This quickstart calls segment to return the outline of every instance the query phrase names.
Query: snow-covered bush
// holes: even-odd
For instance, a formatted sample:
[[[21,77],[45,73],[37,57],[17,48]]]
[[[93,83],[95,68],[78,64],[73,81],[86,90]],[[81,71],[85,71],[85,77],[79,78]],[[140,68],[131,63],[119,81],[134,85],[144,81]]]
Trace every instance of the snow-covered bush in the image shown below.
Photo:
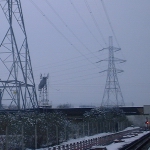
[[[125,128],[127,124],[128,120],[126,118],[124,113],[118,108],[106,108],[103,107],[99,108],[95,108],[88,112],[84,113],[84,115],[79,119],[76,118],[68,119],[66,115],[59,111],[52,112],[47,113],[29,112],[7,113],[1,113],[0,116],[0,149],[19,148],[21,149],[26,148],[31,148],[33,149],[52,145],[56,145],[68,140],[72,138],[77,138],[85,136],[88,136],[103,132],[112,132],[120,130]]]

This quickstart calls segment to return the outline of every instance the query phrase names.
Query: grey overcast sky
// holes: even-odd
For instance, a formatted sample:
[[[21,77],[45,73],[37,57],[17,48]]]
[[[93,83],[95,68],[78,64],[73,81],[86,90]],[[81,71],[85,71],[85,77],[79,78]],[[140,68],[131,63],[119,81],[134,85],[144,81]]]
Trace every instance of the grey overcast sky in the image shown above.
[[[118,43],[116,42],[100,0],[21,0],[29,47],[32,64],[36,85],[38,86],[40,79],[40,73],[45,74],[49,73],[49,98],[53,106],[68,103],[75,106],[84,105],[94,105],[99,106],[101,103],[106,80],[106,73],[99,73],[99,72],[107,69],[107,62],[95,63],[98,61],[108,57],[108,51],[98,52],[101,48],[108,47],[108,37],[113,35],[113,42],[115,47],[121,46],[121,51],[114,54],[117,58],[126,59],[127,63],[116,65],[116,68],[123,69],[124,73],[118,75],[120,85],[124,99],[125,104],[129,106],[134,102],[134,106],[141,106],[150,104],[150,25],[150,0],[103,0],[112,26],[116,36]],[[7,30],[6,25],[7,21],[3,14],[2,10],[0,10],[0,16],[1,20],[0,27],[0,40],[2,41]]]

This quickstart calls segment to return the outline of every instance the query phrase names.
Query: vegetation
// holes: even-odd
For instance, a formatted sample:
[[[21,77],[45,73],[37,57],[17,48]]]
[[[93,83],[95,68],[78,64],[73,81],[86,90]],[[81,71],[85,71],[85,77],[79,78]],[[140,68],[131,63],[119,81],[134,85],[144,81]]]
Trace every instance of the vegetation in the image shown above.
[[[69,120],[66,115],[62,113],[57,111],[52,113],[42,113],[32,112],[24,113],[20,112],[16,113],[5,113],[0,114],[0,135],[1,137],[0,148],[5,149],[12,148],[23,148],[23,147],[35,149],[36,148],[44,147],[58,144],[71,138],[76,138],[80,137],[87,136],[103,132],[113,132],[124,129],[128,125],[128,121],[123,113],[120,109],[116,108],[95,108],[90,111],[85,113],[80,121],[76,119]]]

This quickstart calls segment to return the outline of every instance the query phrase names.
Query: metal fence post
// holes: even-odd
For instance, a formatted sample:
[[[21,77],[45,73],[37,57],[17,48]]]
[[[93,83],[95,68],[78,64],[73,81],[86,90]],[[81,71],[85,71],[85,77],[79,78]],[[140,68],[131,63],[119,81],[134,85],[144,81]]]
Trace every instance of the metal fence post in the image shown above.
[[[24,150],[24,127],[22,123],[22,129],[21,127],[22,131],[21,130],[22,134],[22,142],[21,140],[22,146],[22,150]]]
[[[37,149],[37,119],[35,122],[35,149]]]
[[[6,124],[6,140],[5,138],[6,142],[6,150],[8,150],[8,126]]]

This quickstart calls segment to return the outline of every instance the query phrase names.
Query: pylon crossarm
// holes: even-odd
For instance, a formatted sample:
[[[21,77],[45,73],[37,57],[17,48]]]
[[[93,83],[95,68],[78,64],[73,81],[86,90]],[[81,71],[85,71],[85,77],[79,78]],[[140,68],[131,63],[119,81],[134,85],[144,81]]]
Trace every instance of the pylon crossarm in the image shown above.
[[[99,51],[99,52],[105,50],[109,48],[104,48],[100,50]]]

